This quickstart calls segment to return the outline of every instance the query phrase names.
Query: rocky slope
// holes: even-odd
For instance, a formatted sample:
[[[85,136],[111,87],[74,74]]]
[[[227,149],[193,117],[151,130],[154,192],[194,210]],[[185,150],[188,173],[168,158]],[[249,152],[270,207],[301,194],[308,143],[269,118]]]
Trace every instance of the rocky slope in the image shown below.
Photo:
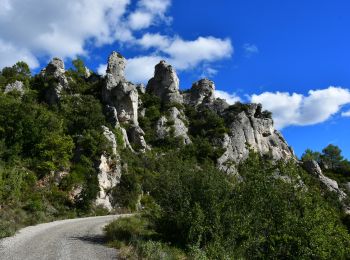
[[[103,78],[91,74],[90,70],[85,68],[85,80],[94,80],[101,83],[100,96],[105,116],[110,125],[101,127],[102,132],[112,148],[112,152],[101,154],[97,169],[98,173],[98,183],[100,190],[96,199],[96,205],[101,205],[109,210],[113,209],[115,203],[110,193],[113,188],[117,186],[123,173],[120,156],[117,150],[126,148],[134,153],[144,153],[152,149],[153,142],[175,138],[179,140],[182,145],[189,145],[193,143],[193,135],[191,131],[191,120],[186,112],[189,108],[200,114],[210,111],[226,122],[224,132],[209,138],[210,143],[222,152],[218,157],[216,162],[219,169],[228,174],[236,174],[238,164],[248,158],[250,150],[275,161],[282,160],[297,160],[292,149],[280,133],[274,127],[270,112],[264,111],[260,104],[239,104],[229,105],[226,101],[215,96],[215,83],[208,79],[202,79],[194,83],[191,88],[184,91],[180,89],[180,82],[175,69],[164,61],[160,61],[155,67],[154,75],[149,81],[146,87],[129,82],[125,77],[125,69],[128,61],[120,54],[114,51],[108,58],[106,74]],[[65,70],[63,61],[55,57],[39,75],[45,81],[54,80],[55,84],[51,84],[49,88],[45,89],[44,100],[51,106],[59,103],[63,92],[69,90],[70,83],[74,81]],[[149,128],[146,132],[139,120],[145,121],[151,111],[152,107],[147,106],[147,97],[156,100],[162,111],[151,125],[154,140],[149,139]],[[336,182],[329,179],[323,175],[316,166],[311,162],[304,167],[315,176],[331,190],[336,191],[342,200],[347,196],[338,187]],[[22,81],[17,81],[6,86],[5,93],[16,91],[23,95],[24,87]],[[71,192],[77,198],[81,191],[81,187],[77,187]],[[121,141],[117,142],[118,137]]]

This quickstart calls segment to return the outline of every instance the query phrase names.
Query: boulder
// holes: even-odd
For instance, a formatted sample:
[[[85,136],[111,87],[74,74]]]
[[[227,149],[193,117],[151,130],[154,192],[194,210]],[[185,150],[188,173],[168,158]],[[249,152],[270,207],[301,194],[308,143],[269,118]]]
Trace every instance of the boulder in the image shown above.
[[[170,65],[165,62],[166,61],[162,61],[155,66],[155,70],[154,77],[150,79],[147,85],[147,90],[148,92],[157,96],[163,101],[161,102],[170,103],[183,103],[183,98],[179,91],[179,79],[174,68]]]
[[[16,91],[22,96],[24,93],[24,85],[22,81],[16,81],[18,80],[14,81],[16,82],[10,83],[7,85],[6,85],[4,93],[6,94],[11,92]]]

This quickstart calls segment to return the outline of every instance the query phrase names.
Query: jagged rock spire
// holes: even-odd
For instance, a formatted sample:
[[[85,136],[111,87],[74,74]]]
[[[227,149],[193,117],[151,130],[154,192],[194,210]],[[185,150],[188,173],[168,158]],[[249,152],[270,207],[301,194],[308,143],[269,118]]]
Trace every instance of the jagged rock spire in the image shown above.
[[[155,70],[154,77],[149,80],[147,87],[147,91],[161,98],[162,102],[168,102],[183,103],[183,99],[179,91],[179,79],[174,68],[163,60],[155,66]]]
[[[58,102],[60,98],[62,90],[68,88],[69,85],[68,80],[65,74],[65,68],[64,63],[61,59],[57,58],[53,58],[47,66],[46,68],[41,71],[40,75],[45,78],[50,77],[51,77],[55,78],[58,82],[58,84],[52,88],[47,90],[45,94],[45,100],[50,104],[54,104]]]
[[[122,55],[117,52],[113,51],[109,57],[108,60],[107,68],[106,73],[112,75],[116,82],[117,83],[119,83],[121,81],[125,81],[125,73],[124,73],[126,65],[126,60]]]
[[[184,96],[185,103],[197,106],[203,103],[210,103],[214,102],[215,98],[215,86],[214,82],[206,78],[204,78],[194,83],[188,93],[185,93]]]
[[[119,121],[124,122],[129,122],[135,125],[138,125],[138,92],[136,86],[130,82],[125,79],[124,73],[126,65],[126,59],[117,52],[112,52],[108,59],[108,63],[106,73],[106,81],[105,86],[102,91],[102,97],[104,102],[109,105],[115,107]]]

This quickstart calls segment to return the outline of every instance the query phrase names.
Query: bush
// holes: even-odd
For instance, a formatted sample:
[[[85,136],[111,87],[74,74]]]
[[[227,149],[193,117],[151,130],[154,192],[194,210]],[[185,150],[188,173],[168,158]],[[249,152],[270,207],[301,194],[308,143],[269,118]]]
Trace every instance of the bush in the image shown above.
[[[158,188],[152,194],[160,208],[159,213],[150,218],[158,233],[166,240],[181,246],[182,248],[195,247],[205,250],[206,254],[210,259],[238,258],[271,258],[314,257],[322,259],[327,259],[335,256],[339,259],[343,259],[350,254],[348,247],[350,240],[349,235],[340,221],[339,216],[335,210],[322,200],[318,190],[314,191],[311,185],[309,191],[305,190],[298,176],[304,176],[304,172],[292,163],[273,165],[253,154],[246,162],[239,167],[239,172],[244,180],[239,183],[232,183],[213,167],[209,165],[204,165],[194,168],[192,163],[174,161],[166,163],[165,169],[160,169]],[[290,183],[276,177],[276,173],[290,179]]]

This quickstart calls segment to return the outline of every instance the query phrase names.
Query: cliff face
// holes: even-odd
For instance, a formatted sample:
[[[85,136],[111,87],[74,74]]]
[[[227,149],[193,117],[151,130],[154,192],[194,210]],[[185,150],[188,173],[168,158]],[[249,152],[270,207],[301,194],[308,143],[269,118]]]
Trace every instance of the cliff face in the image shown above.
[[[174,68],[164,61],[160,61],[155,67],[154,77],[148,81],[146,92],[159,98],[162,103],[169,106],[167,113],[169,117],[161,116],[155,126],[158,139],[166,138],[169,134],[170,128],[166,122],[172,121],[173,136],[178,137],[183,137],[185,144],[191,144],[191,138],[188,134],[188,120],[184,114],[183,110],[175,105],[186,105],[191,106],[198,110],[206,108],[216,112],[220,116],[225,117],[230,111],[230,107],[225,100],[215,98],[215,83],[207,79],[203,79],[193,84],[191,89],[183,93],[179,90],[179,79]],[[288,145],[280,132],[274,129],[273,120],[263,113],[261,105],[255,104],[248,104],[242,111],[238,111],[229,124],[229,132],[219,141],[219,145],[227,151],[218,159],[218,166],[223,170],[229,172],[233,172],[229,165],[236,164],[247,158],[250,150],[254,150],[262,155],[270,156],[273,160],[278,160],[282,159],[287,160],[294,158],[294,152]],[[139,103],[136,86],[131,83],[128,83],[124,77],[124,70],[127,62],[118,54],[112,53],[108,60],[106,79],[106,84],[103,94],[104,100],[108,105],[112,105],[118,113],[118,119],[123,119],[119,115],[122,114],[130,115],[132,125],[138,125],[138,118],[144,115],[138,115],[137,108]],[[139,138],[132,138],[131,143],[138,142]],[[128,84],[129,88],[121,87]]]
[[[191,119],[186,114],[186,109],[191,108],[198,114],[210,111],[220,118],[225,121],[225,133],[211,138],[209,142],[222,152],[217,158],[217,167],[228,174],[235,174],[237,165],[248,157],[250,150],[257,152],[274,160],[286,160],[295,159],[293,151],[288,145],[283,137],[274,127],[270,114],[262,109],[260,104],[238,104],[230,106],[225,100],[215,97],[215,83],[208,79],[202,79],[194,83],[191,88],[185,91],[180,91],[180,82],[175,69],[164,61],[156,65],[154,75],[149,81],[146,88],[142,85],[137,85],[127,80],[124,73],[127,61],[121,54],[114,52],[108,57],[108,63],[105,77],[96,79],[102,85],[100,97],[106,119],[110,124],[109,128],[101,125],[104,135],[112,147],[112,154],[101,154],[98,170],[98,184],[100,188],[96,201],[96,205],[101,205],[110,210],[113,208],[113,200],[109,192],[119,183],[122,173],[121,161],[118,152],[118,145],[130,150],[134,153],[143,153],[151,150],[154,142],[174,138],[182,140],[180,145],[192,145],[194,137],[191,132]],[[51,88],[46,90],[45,99],[48,104],[56,104],[60,102],[62,91],[68,89],[70,82],[74,80],[66,74],[63,61],[55,57],[42,72],[39,76],[46,80],[54,79],[56,83]],[[147,97],[156,100],[158,109],[163,110],[158,114],[152,117],[152,121],[148,126],[153,132],[153,140],[149,139],[149,129],[143,129],[145,124],[139,124],[140,120],[145,121],[154,108],[147,106]],[[120,132],[121,143],[117,144],[115,133]],[[86,81],[92,75],[86,74]]]

